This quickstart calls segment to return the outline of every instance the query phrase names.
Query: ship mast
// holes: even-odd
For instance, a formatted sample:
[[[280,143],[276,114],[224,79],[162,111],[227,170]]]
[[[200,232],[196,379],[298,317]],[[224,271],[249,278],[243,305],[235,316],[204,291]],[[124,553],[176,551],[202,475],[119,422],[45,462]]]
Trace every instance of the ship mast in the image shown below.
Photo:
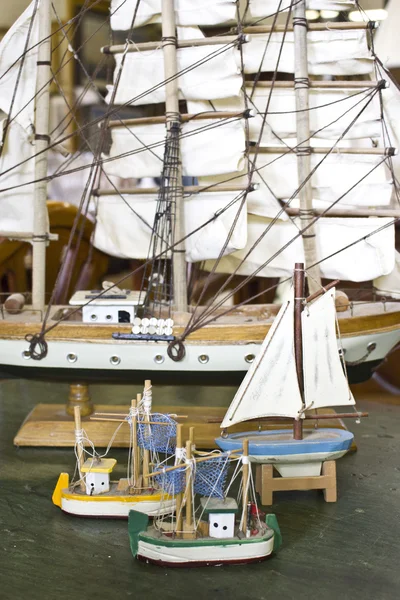
[[[301,316],[303,309],[305,281],[304,263],[295,263],[294,280],[294,346],[296,369],[299,388],[304,407],[304,385],[303,362],[302,321]],[[293,426],[293,438],[300,441],[303,437],[303,419],[294,419]]]
[[[302,184],[309,177],[311,170],[310,128],[309,109],[309,89],[308,66],[306,4],[305,0],[296,0],[293,10],[294,49],[295,53],[294,80],[296,104],[297,148],[297,165],[299,185],[302,185],[299,192],[300,206],[299,215],[302,229],[308,225],[314,218],[312,198],[312,177],[303,186]],[[319,266],[314,267],[310,272],[309,267],[318,261],[316,247],[315,226],[310,226],[302,236],[306,268],[308,272],[308,286],[310,295],[321,288],[321,279]]]
[[[162,0],[162,40],[163,46],[166,104],[167,145],[168,140],[177,136],[179,148],[180,124],[177,56],[177,45],[174,0]],[[174,247],[172,254],[174,308],[179,312],[187,312],[187,287],[186,274],[185,245],[183,243]],[[178,162],[176,176],[163,184],[169,187],[169,195],[174,201],[173,241],[184,239],[184,210],[182,176],[182,170],[179,150],[178,151]]]
[[[32,245],[33,249],[32,268],[32,307],[37,310],[43,310],[45,305],[45,275],[46,249],[48,237],[47,196],[47,150],[49,143],[49,101],[51,74],[51,0],[41,0],[38,7],[39,29],[39,36],[40,44],[38,50],[35,113],[35,174],[34,201],[34,221]]]

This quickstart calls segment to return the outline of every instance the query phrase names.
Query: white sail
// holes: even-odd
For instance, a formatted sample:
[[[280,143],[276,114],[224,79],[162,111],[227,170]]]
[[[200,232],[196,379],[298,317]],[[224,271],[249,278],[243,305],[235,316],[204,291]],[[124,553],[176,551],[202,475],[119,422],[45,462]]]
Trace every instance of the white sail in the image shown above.
[[[244,158],[246,146],[244,125],[240,119],[230,120],[205,119],[186,122],[182,124],[181,145],[181,151],[183,175],[195,177],[241,171],[244,165]],[[107,174],[122,177],[159,177],[162,170],[165,136],[165,124],[152,124],[112,128],[112,143],[109,157],[105,156],[104,169]]]
[[[39,32],[39,20],[34,13],[35,3],[33,0],[19,18],[4,36],[0,43],[0,110],[9,115],[19,72],[20,76],[13,104],[11,117],[27,130],[31,131],[34,120],[34,101],[36,81]],[[24,56],[25,46],[32,18],[34,18],[28,45],[28,51],[24,58],[22,69],[20,74],[22,56]]]
[[[229,253],[244,247],[247,241],[247,213],[246,200],[242,205],[243,193],[208,192],[198,194],[185,198],[185,235],[191,234],[204,223],[212,221],[185,240],[186,259],[189,263],[218,257],[222,249],[237,215],[239,215],[225,253]],[[148,257],[151,235],[157,204],[157,196],[149,194],[140,194],[130,195],[122,193],[123,199],[118,195],[100,196],[98,200],[97,220],[94,241],[95,247],[113,256],[143,259]],[[212,220],[218,211],[223,211],[216,219]]]
[[[380,25],[374,37],[374,45],[375,51],[387,69],[399,68],[400,64],[400,59],[398,37],[398,33],[400,26],[400,6],[398,0],[389,0],[385,8],[389,16]]]
[[[374,67],[374,61],[368,47],[366,30],[347,30],[343,31],[326,29],[326,31],[309,31],[308,36],[308,70],[311,75],[358,75],[371,73]],[[275,33],[269,34],[252,34],[250,41],[243,46],[244,70],[246,74],[256,73],[260,70],[274,72],[276,68],[279,54],[282,47],[278,71],[288,73],[294,73],[294,32],[286,32],[285,41],[282,48],[283,33]],[[268,43],[268,52],[265,51]]]
[[[335,208],[352,208],[386,206],[390,204],[393,189],[390,172],[386,165],[381,163],[383,157],[371,155],[349,155],[335,151],[325,158],[312,177],[313,207],[325,209],[344,195]],[[280,154],[258,154],[252,180],[259,187],[251,196],[248,206],[249,212],[257,216],[275,218],[280,208],[278,200],[288,201],[299,187],[296,155],[292,153]],[[203,185],[208,185],[217,181],[222,182],[236,176],[232,173],[213,177],[203,177],[198,181]],[[321,154],[312,154],[310,163],[313,169],[325,156]],[[232,182],[245,184],[249,177],[244,170],[241,179],[235,178]],[[298,201],[295,197],[289,205],[293,208],[298,208]],[[349,189],[364,177],[363,181],[350,190]],[[254,161],[255,155],[250,153],[250,162]],[[286,220],[286,215],[282,214],[279,219]]]
[[[236,16],[236,0],[175,0],[175,5],[176,21],[178,25],[186,26],[189,25],[213,25],[233,20]],[[115,30],[125,30],[130,29],[137,1],[135,0],[112,0],[111,5],[111,27]],[[138,7],[134,27],[138,27],[150,23],[161,22],[162,0],[141,0]]]
[[[34,180],[34,174],[33,145],[29,142],[27,131],[17,122],[12,122],[9,127],[0,159],[0,190],[6,190],[15,186],[22,186],[6,191],[0,191],[0,232],[33,232],[33,185],[24,185]],[[0,138],[1,140],[6,117],[0,113]],[[19,162],[24,163],[13,169]]]
[[[216,25],[235,20],[237,13],[237,0],[175,0],[176,22],[180,25],[186,26],[195,25]],[[242,14],[246,11],[246,21],[272,15],[279,10],[281,12],[289,8],[291,0],[239,0]],[[111,7],[111,27],[115,30],[128,30],[131,26],[137,0],[112,0]],[[141,0],[138,7],[134,27],[139,27],[144,25],[161,21],[162,0]],[[355,6],[355,0],[307,0],[307,8],[319,10],[323,9],[334,10],[347,10]]]
[[[302,311],[303,365],[305,402],[306,409],[315,409],[325,407],[332,407],[348,405],[354,405],[355,401],[349,387],[339,356],[336,335],[336,323],[335,290],[331,289]]]
[[[291,0],[250,0],[247,15],[255,19],[273,15],[277,11],[283,12],[288,10],[292,4]],[[355,0],[306,0],[306,6],[308,9],[319,10],[333,10],[344,11],[355,7]],[[247,0],[241,0],[246,6]]]
[[[208,45],[199,47],[181,48],[177,50],[177,57],[179,76],[178,83],[180,92],[183,98],[191,100],[207,100],[239,95],[242,84],[242,79],[236,60],[237,50],[231,46],[217,45]],[[114,102],[116,104],[145,105],[155,103],[165,102],[164,69],[163,51],[161,47],[156,50],[128,53],[125,58],[120,80]],[[116,65],[114,79],[120,71],[122,54],[115,54]],[[114,86],[108,86],[107,103],[111,99]]]
[[[384,275],[378,278],[373,281],[374,288],[377,294],[382,297],[400,299],[400,254],[396,249],[395,254],[395,264],[393,269],[388,275]]]
[[[380,138],[382,133],[382,125],[380,119],[380,106],[379,97],[375,96],[368,104],[370,94],[359,93],[362,90],[348,89],[323,89],[311,88],[309,92],[310,118],[310,130],[313,136],[337,140],[349,126],[349,131],[345,134],[345,139],[369,138]],[[252,118],[249,122],[250,129],[249,133],[250,141],[259,142],[264,113],[268,105],[268,111],[265,130],[261,139],[261,144],[274,144],[277,140],[276,134],[281,138],[296,137],[296,105],[294,89],[285,89],[261,87],[252,88],[247,86],[248,106],[259,113],[256,118]],[[239,111],[244,109],[245,105],[243,97],[213,99],[212,104],[214,109],[220,111]],[[197,113],[211,109],[211,103],[206,101],[188,101],[188,112]],[[351,127],[351,123],[365,106],[366,107]]]
[[[317,255],[319,260],[325,259],[320,265],[322,277],[354,281],[367,281],[391,272],[394,266],[394,227],[392,219],[370,217],[372,218],[320,218],[316,224]],[[260,242],[247,258],[247,252],[271,224],[270,220],[258,216],[248,215],[248,242],[244,249],[222,258],[217,268],[217,272],[230,273],[234,271],[240,275],[249,275],[257,271],[257,276],[270,277],[283,277],[291,275],[294,262],[304,262],[304,253],[302,241],[299,237],[281,252],[280,250],[298,234],[300,225],[299,219],[275,222]],[[262,265],[279,250],[278,256],[265,267],[261,269]],[[388,227],[363,240],[363,238],[384,226]],[[210,269],[213,265],[211,261],[206,263],[206,268]],[[355,242],[359,242],[346,249],[342,249]]]
[[[302,408],[302,400],[299,389],[294,356],[294,320],[293,299],[283,304],[270,329],[255,359],[242,382],[221,424],[221,428],[226,428],[247,420],[265,417],[297,417]]]

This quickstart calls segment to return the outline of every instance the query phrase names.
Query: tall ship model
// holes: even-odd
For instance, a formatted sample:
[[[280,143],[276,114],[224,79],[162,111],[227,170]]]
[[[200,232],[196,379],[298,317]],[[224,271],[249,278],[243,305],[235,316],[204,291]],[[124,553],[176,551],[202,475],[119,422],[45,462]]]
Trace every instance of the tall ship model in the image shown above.
[[[115,61],[113,81],[103,102],[104,113],[68,134],[63,127],[49,129],[49,84],[59,76],[49,69],[52,43],[50,0],[34,0],[0,43],[0,116],[2,127],[0,166],[0,236],[32,243],[32,293],[4,301],[0,317],[0,370],[25,376],[60,372],[68,377],[131,376],[133,371],[156,374],[179,373],[245,372],[254,361],[286,295],[294,263],[304,261],[309,295],[319,290],[328,281],[340,279],[348,294],[336,296],[344,356],[351,381],[365,379],[400,340],[399,259],[395,246],[395,225],[400,215],[398,182],[399,90],[376,54],[374,24],[343,21],[308,23],[305,8],[341,10],[342,17],[357,4],[351,0],[248,0],[214,0],[112,1],[110,5],[111,36],[120,31],[126,43],[103,47],[103,56]],[[114,257],[142,261],[133,272],[142,282],[136,291],[125,290],[127,276],[101,290],[77,290],[67,306],[45,301],[45,261],[53,243],[46,212],[47,183],[62,178],[71,181],[83,170],[87,177],[71,239],[80,229],[80,217],[91,213],[96,222],[92,246]],[[91,159],[74,169],[75,155],[67,156],[54,172],[47,170],[49,153],[63,153],[72,135],[91,149]],[[68,43],[69,61],[82,62],[68,31],[85,13],[80,13],[67,24],[57,26]],[[158,41],[134,43],[136,31],[150,23],[160,24]],[[64,284],[73,267],[68,246],[56,285]],[[272,304],[253,304],[267,292],[277,291]],[[147,116],[126,119],[126,111],[133,107]],[[88,137],[89,127],[99,128],[95,143]],[[67,115],[76,120],[79,99]],[[141,179],[141,186],[126,187],[131,179]],[[90,77],[86,88],[100,92]]]

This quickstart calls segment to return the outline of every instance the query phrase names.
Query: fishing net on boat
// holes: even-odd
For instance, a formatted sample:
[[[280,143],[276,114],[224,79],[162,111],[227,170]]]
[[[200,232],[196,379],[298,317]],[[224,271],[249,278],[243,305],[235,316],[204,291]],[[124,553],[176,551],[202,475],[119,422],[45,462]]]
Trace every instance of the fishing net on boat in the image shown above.
[[[159,487],[165,492],[171,495],[175,495],[181,492],[185,489],[186,475],[187,466],[183,464],[182,468],[179,468],[172,471],[168,471],[154,477],[155,480]]]
[[[138,444],[141,448],[155,452],[172,453],[175,451],[176,439],[176,431],[177,423],[170,416],[160,413],[152,413],[148,416],[140,416],[137,427]]]
[[[224,498],[224,489],[226,481],[229,463],[229,459],[226,455],[210,458],[212,459],[197,463],[194,481],[194,492],[204,496]]]

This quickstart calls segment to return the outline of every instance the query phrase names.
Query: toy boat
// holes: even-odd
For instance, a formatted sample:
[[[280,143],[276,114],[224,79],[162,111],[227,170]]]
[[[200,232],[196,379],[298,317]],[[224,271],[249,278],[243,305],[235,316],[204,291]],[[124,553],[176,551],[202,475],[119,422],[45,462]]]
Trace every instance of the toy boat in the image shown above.
[[[219,447],[225,451],[231,451],[241,447],[244,438],[249,439],[250,460],[260,463],[272,463],[283,477],[320,475],[323,461],[341,458],[349,449],[354,437],[351,432],[337,428],[316,428],[303,431],[303,418],[323,419],[325,415],[309,414],[310,410],[325,407],[354,406],[355,401],[348,384],[341,354],[337,352],[336,329],[335,291],[333,287],[309,298],[304,298],[304,265],[297,262],[295,270],[295,282],[294,297],[284,303],[263,343],[262,350],[248,372],[226,414],[221,426],[224,429],[245,420],[285,417],[293,420],[293,430],[263,431],[224,435],[216,440]],[[357,418],[365,415],[357,412],[340,414],[340,416]]]
[[[71,484],[67,473],[61,473],[52,496],[53,503],[67,513],[77,516],[115,518],[128,518],[131,508],[152,517],[162,514],[170,514],[175,508],[175,499],[157,486],[149,486],[144,479],[149,467],[150,457],[157,457],[159,452],[169,453],[174,450],[176,435],[176,423],[170,416],[151,413],[151,383],[146,381],[143,400],[140,393],[132,403],[131,410],[125,419],[131,428],[131,443],[129,451],[128,473],[126,478],[122,478],[117,482],[110,481],[110,476],[116,463],[115,459],[106,457],[111,444],[103,456],[99,456],[82,428],[80,413],[80,407],[75,407],[75,450],[79,479]],[[84,460],[85,452],[89,457]],[[123,425],[121,421],[117,429]],[[90,447],[85,449],[85,444]]]
[[[281,535],[276,517],[272,514],[268,515],[264,521],[253,497],[250,502],[253,486],[250,462],[247,453],[249,444],[245,441],[242,456],[227,453],[219,454],[212,453],[208,456],[197,459],[192,458],[192,441],[186,443],[186,453],[184,462],[158,472],[161,486],[171,492],[171,484],[177,496],[177,508],[175,520],[156,519],[149,527],[148,517],[135,510],[130,511],[128,527],[131,549],[134,556],[140,560],[162,566],[179,567],[212,566],[227,564],[239,564],[263,561],[269,557],[281,545]],[[242,471],[242,482],[239,494],[242,494],[242,508],[239,520],[235,519],[239,509],[236,499],[226,496],[223,490],[230,461],[235,459],[239,461],[234,477],[238,472],[238,466]],[[195,493],[202,495],[199,507],[195,507]]]

